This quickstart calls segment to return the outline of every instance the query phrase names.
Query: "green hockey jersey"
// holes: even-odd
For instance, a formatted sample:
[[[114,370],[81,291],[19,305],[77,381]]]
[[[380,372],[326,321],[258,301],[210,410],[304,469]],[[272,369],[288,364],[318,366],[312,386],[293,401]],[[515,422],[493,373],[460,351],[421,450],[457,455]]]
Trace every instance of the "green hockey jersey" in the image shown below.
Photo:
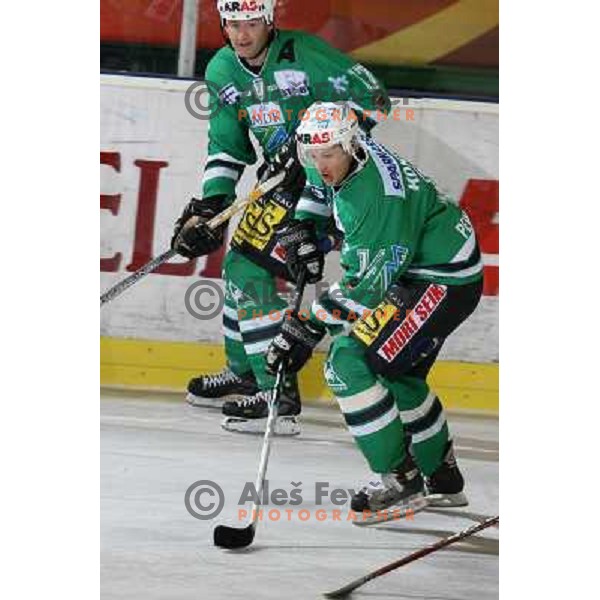
[[[308,169],[308,184],[297,206],[296,218],[313,218],[317,212],[323,220],[333,214],[337,227],[345,234],[341,254],[342,280],[333,286],[312,305],[313,316],[321,309],[331,316],[334,309],[343,309],[342,314],[354,311],[360,315],[365,308],[372,309],[380,302],[389,286],[400,278],[419,280],[450,285],[463,285],[482,278],[483,267],[474,229],[466,213],[447,197],[440,193],[433,182],[412,165],[368,137],[363,142],[368,158],[365,164],[359,168],[336,189],[326,186],[315,170]],[[335,324],[335,319],[325,319],[321,312],[319,320]]]
[[[250,134],[255,137],[267,160],[294,132],[310,105],[317,101],[349,100],[368,130],[370,117],[376,110],[387,111],[390,107],[389,98],[378,80],[365,68],[317,37],[303,32],[282,30],[277,32],[269,48],[264,64],[257,74],[249,70],[230,47],[223,47],[210,61],[205,74],[213,108],[209,124],[208,156],[202,182],[202,197],[225,195],[231,200],[235,195],[235,187],[246,165],[254,163],[257,158]],[[294,212],[295,204],[286,199],[283,203],[269,197],[255,203],[246,210],[232,238],[232,246],[256,262],[282,276],[286,275],[284,259],[277,247],[274,232]]]

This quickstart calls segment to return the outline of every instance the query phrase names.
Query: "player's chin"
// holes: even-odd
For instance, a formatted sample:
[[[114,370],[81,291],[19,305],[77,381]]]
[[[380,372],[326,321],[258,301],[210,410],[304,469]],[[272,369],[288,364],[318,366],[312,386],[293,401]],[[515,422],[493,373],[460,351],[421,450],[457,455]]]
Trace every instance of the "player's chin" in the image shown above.
[[[233,48],[235,49],[237,55],[241,58],[247,59],[252,57],[254,54],[254,50],[253,46],[238,46]]]

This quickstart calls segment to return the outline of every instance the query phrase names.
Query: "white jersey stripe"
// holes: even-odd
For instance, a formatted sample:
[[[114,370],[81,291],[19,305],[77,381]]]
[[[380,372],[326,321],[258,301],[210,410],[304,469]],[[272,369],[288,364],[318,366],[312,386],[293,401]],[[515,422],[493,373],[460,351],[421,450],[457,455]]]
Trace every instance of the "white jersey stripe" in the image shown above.
[[[237,181],[241,175],[237,171],[224,167],[209,167],[205,172],[203,178],[203,184],[213,179],[218,178],[226,178],[231,179]]]
[[[380,383],[376,383],[375,385],[361,392],[351,396],[342,397],[340,396],[335,396],[343,413],[350,413],[365,409],[375,404],[387,396],[387,391]]]

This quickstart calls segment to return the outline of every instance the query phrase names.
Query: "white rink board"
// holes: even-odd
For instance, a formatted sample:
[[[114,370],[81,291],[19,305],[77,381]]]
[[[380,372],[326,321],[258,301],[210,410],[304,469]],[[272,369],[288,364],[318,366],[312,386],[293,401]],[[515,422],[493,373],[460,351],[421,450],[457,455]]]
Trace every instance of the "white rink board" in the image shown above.
[[[132,260],[140,191],[140,169],[134,161],[164,161],[169,164],[160,169],[152,241],[155,256],[168,247],[173,224],[190,196],[197,194],[206,155],[207,122],[196,119],[187,112],[183,95],[191,82],[104,75],[101,79],[101,152],[119,153],[120,172],[107,165],[101,165],[101,194],[121,194],[120,205],[116,216],[108,210],[101,210],[101,258],[109,258],[119,251],[123,256],[117,272],[101,272],[101,290],[104,291],[130,273],[124,269]],[[498,179],[498,105],[439,100],[411,100],[407,106],[399,102],[398,107],[414,109],[414,121],[390,119],[376,128],[374,137],[395,149],[436,181],[441,189],[459,198],[468,179]],[[199,321],[187,313],[183,299],[186,291],[198,278],[204,259],[200,259],[194,274],[187,277],[153,274],[101,309],[101,336],[176,341],[222,342],[221,320]],[[477,362],[494,362],[498,360],[498,297],[484,297],[476,313],[448,341],[442,354],[444,359]],[[333,253],[328,262],[326,280],[332,283],[339,279],[339,269],[334,264],[338,255]],[[240,195],[248,192],[253,181],[254,169],[248,169],[238,188]],[[493,264],[497,264],[497,257],[489,257]],[[310,299],[315,295],[309,290],[306,295]]]

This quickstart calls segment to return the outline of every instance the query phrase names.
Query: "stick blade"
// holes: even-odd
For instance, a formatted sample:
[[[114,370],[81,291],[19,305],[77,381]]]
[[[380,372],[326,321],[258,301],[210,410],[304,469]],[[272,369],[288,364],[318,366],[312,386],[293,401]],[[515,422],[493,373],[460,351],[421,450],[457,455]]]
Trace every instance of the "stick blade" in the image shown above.
[[[253,523],[244,528],[235,528],[222,525],[218,525],[214,530],[213,536],[214,544],[219,547],[229,549],[237,549],[249,546],[253,541],[255,533],[255,528]]]
[[[364,579],[359,579],[361,580],[356,580],[342,587],[332,591],[323,593],[324,598],[345,598],[364,583]]]

